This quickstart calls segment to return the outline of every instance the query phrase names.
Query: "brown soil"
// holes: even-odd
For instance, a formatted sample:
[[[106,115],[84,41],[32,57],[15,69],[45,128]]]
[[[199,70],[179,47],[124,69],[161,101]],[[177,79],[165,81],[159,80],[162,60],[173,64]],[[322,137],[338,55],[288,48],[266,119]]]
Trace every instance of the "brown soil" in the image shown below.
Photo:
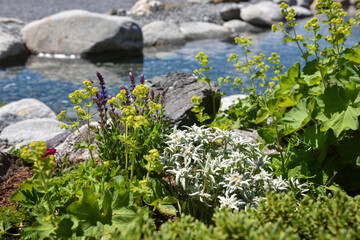
[[[17,172],[12,176],[0,184],[0,206],[15,206],[17,205],[9,200],[9,199],[12,194],[15,190],[19,189],[20,185],[24,183],[27,179],[32,177],[33,176],[32,169],[31,167],[25,167],[21,169],[21,170]]]

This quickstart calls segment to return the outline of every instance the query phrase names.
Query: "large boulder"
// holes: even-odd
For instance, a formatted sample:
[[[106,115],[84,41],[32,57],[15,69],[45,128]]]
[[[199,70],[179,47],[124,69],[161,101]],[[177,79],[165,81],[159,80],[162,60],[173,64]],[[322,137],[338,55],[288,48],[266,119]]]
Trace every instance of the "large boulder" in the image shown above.
[[[135,5],[131,8],[129,12],[130,14],[140,16],[164,10],[165,6],[165,4],[159,1],[149,0],[139,0],[139,1],[135,3]]]
[[[211,39],[215,39],[228,40],[232,39],[231,32],[228,28],[215,24],[206,22],[185,22],[180,25],[180,31],[185,35],[187,40],[192,40]]]
[[[0,130],[7,126],[23,120],[29,119],[40,118],[44,118],[57,119],[56,114],[46,105],[40,101],[36,99],[32,98],[27,98],[21,100],[9,103],[0,108]]]
[[[195,115],[191,110],[194,106],[190,99],[194,96],[201,97],[203,106],[205,107],[204,113],[212,114],[212,99],[210,89],[207,83],[198,81],[196,75],[180,72],[172,72],[164,75],[154,77],[154,78],[146,80],[146,85],[147,85],[156,92],[160,92],[166,88],[169,89],[165,97],[164,108],[167,118],[171,121],[171,125],[184,126],[190,126],[197,122]],[[220,99],[216,99],[216,108],[217,110],[220,104]],[[212,90],[217,92],[218,87],[212,84]]]
[[[240,19],[240,6],[237,4],[231,4],[223,6],[220,10],[220,15],[222,19],[222,20],[227,21],[235,19]]]
[[[47,118],[38,118],[34,119],[29,119],[18,122],[10,125],[4,128],[0,134],[0,141],[6,140],[11,143],[16,143],[17,147],[22,145],[27,144],[33,141],[45,141],[52,138],[57,135],[63,132],[65,130],[60,129],[58,120],[51,119]]]
[[[67,160],[75,162],[84,161],[92,158],[88,149],[84,148],[77,148],[73,146],[78,143],[84,142],[83,138],[78,131],[73,131],[69,130],[51,139],[46,142],[48,147],[55,148],[59,156],[63,158],[67,153]],[[88,127],[86,123],[85,125],[81,126],[79,130],[84,137],[88,140]],[[93,130],[90,134],[91,143],[96,145]],[[95,127],[98,125],[97,122],[91,122],[90,125]],[[97,157],[97,150],[93,151],[94,157]]]
[[[28,50],[27,50],[23,41],[18,39],[11,35],[0,30],[0,66],[6,66],[18,63],[23,63],[29,54]]]
[[[284,21],[284,17],[281,13],[281,11],[279,5],[273,2],[264,1],[256,4],[250,4],[243,8],[241,8],[240,17],[243,20],[253,25],[259,26],[262,27],[270,27],[275,23],[279,21]]]
[[[23,37],[27,47],[33,54],[44,53],[72,55],[73,54],[80,55],[85,58],[96,59],[103,57],[115,56],[119,55],[124,56],[140,56],[143,44],[142,33],[140,28],[132,19],[127,17],[111,16],[103,14],[93,13],[81,10],[69,10],[27,24],[22,30]]]
[[[185,43],[186,41],[185,36],[184,34],[180,32],[179,28],[176,24],[164,22],[165,21],[155,21],[146,25],[142,28],[144,42],[144,46],[147,47],[153,46],[176,45],[181,45]]]
[[[292,7],[294,10],[296,14],[296,18],[304,18],[313,16],[315,14],[312,11],[307,8],[300,6],[292,6]]]

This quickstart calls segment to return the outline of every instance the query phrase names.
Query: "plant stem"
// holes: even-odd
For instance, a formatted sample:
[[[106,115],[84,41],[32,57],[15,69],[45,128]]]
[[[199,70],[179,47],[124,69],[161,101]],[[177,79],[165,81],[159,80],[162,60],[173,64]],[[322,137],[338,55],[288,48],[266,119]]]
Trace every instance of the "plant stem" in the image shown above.
[[[47,201],[50,213],[50,215],[53,215],[55,219],[56,217],[56,215],[55,217],[54,212],[50,199],[47,186],[47,182],[45,178],[43,169],[40,166],[40,175],[42,182],[42,184],[44,188]],[[55,228],[55,223],[53,221],[51,217],[51,219],[52,223]]]

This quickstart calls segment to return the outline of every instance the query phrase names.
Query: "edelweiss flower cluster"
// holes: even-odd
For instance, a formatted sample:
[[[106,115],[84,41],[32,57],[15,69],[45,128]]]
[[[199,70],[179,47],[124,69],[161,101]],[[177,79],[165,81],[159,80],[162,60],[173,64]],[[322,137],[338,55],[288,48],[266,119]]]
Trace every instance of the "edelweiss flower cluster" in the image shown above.
[[[262,153],[260,149],[255,145],[249,143],[243,138],[235,133],[212,128],[200,127],[195,125],[184,130],[179,130],[175,129],[169,136],[164,154],[159,158],[164,166],[164,169],[177,186],[182,189],[182,192],[192,198],[205,203],[209,206],[224,208],[227,207],[238,210],[250,206],[257,206],[260,197],[264,197],[267,191],[284,191],[288,189],[290,185],[302,188],[297,181],[287,182],[279,178],[273,178],[268,165],[269,157]]]

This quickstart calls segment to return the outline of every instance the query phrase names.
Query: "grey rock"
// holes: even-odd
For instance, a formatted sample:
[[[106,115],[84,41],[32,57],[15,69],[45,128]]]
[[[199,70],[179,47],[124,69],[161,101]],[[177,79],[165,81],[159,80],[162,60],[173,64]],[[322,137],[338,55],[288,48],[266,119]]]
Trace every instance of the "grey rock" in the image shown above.
[[[11,65],[13,64],[11,63],[22,62],[22,64],[29,54],[28,50],[27,50],[23,41],[18,39],[11,35],[2,31],[0,31],[0,66],[4,66]]]
[[[143,44],[141,29],[131,18],[125,17],[111,16],[103,14],[93,13],[81,10],[69,10],[27,24],[22,30],[23,37],[27,47],[33,54],[44,53],[72,55],[80,55],[84,58],[94,59],[113,55],[130,56],[140,56]]]
[[[224,23],[223,26],[228,28],[229,29],[234,33],[239,34],[246,32],[256,33],[264,31],[264,29],[253,25],[248,23],[241,20],[231,20],[229,21]]]
[[[185,35],[187,40],[192,40],[211,39],[215,39],[228,40],[232,38],[231,35],[231,31],[227,28],[216,24],[205,22],[185,22],[180,25],[180,31]]]
[[[22,170],[25,166],[29,166],[29,164],[24,162],[22,159],[13,154],[8,153],[4,152],[0,152],[0,183],[7,180],[8,178],[12,176],[17,172]]]
[[[195,115],[191,110],[194,106],[190,99],[194,96],[201,97],[203,106],[205,107],[204,113],[212,114],[212,101],[210,89],[206,83],[198,81],[196,75],[180,72],[172,72],[167,74],[148,79],[145,84],[147,85],[156,92],[160,92],[168,87],[169,89],[166,95],[164,105],[165,114],[171,122],[171,126],[176,125],[180,127],[183,126],[190,126],[197,122]],[[216,111],[220,104],[220,99],[216,99]],[[217,91],[218,87],[212,84],[213,91]]]
[[[297,0],[297,6],[299,6],[309,9],[310,7],[310,3],[313,1],[307,0]]]
[[[40,118],[44,118],[57,119],[56,114],[46,105],[40,101],[36,99],[32,98],[27,98],[21,100],[9,103],[0,108],[0,130],[7,126],[23,120],[29,119]]]
[[[256,138],[257,140],[258,135],[257,131],[252,129],[243,130],[239,129],[233,129],[231,131],[242,137],[248,142],[252,144],[257,144]]]
[[[17,143],[17,147],[22,145],[27,144],[33,141],[45,141],[52,138],[65,130],[60,129],[58,121],[53,119],[43,118],[37,118],[35,119],[29,119],[18,122],[10,125],[4,128],[0,134],[0,141],[5,140],[11,143]]]
[[[22,40],[21,30],[25,25],[26,23],[23,21],[19,19],[11,18],[0,18],[0,30],[14,37],[19,40]]]
[[[144,46],[146,47],[153,46],[176,45],[181,45],[185,43],[186,41],[185,36],[184,34],[180,32],[179,28],[176,24],[164,22],[165,21],[156,21],[146,25],[142,28],[144,42]]]
[[[279,4],[283,2],[289,5],[290,6],[298,5],[297,4],[297,0],[273,0],[273,2],[279,5],[281,5]]]
[[[147,0],[138,0],[140,1],[136,2],[134,6],[130,9],[129,13],[131,14],[140,16],[155,12],[164,10],[165,6],[164,3],[160,2],[161,1]]]
[[[292,7],[294,10],[296,14],[296,17],[299,18],[304,18],[313,16],[315,14],[312,11],[304,7],[298,6],[292,6]]]
[[[67,154],[68,154],[67,159],[70,161],[82,161],[91,159],[91,156],[88,149],[73,147],[77,143],[85,142],[84,141],[78,131],[69,131],[61,137],[67,136],[66,137],[61,143],[57,142],[56,144],[54,141],[54,146],[53,146],[57,151],[59,156],[62,158]],[[79,129],[82,135],[87,139],[88,139],[88,129],[87,125],[84,125]],[[92,130],[90,135],[91,143],[92,144],[96,145],[96,140],[94,137],[94,133]],[[94,157],[97,157],[97,150],[93,151]],[[95,126],[98,124],[95,122],[90,123],[91,126]]]
[[[256,4],[252,4],[245,7],[241,9],[241,11],[240,15],[241,19],[253,25],[259,26],[262,27],[271,27],[271,25],[279,21],[284,21],[284,17],[281,13],[281,9],[280,11],[279,5],[272,2],[265,1]]]
[[[235,4],[231,4],[224,6],[220,11],[220,15],[223,20],[226,21],[232,20],[235,19],[240,19],[240,9],[239,5]]]

